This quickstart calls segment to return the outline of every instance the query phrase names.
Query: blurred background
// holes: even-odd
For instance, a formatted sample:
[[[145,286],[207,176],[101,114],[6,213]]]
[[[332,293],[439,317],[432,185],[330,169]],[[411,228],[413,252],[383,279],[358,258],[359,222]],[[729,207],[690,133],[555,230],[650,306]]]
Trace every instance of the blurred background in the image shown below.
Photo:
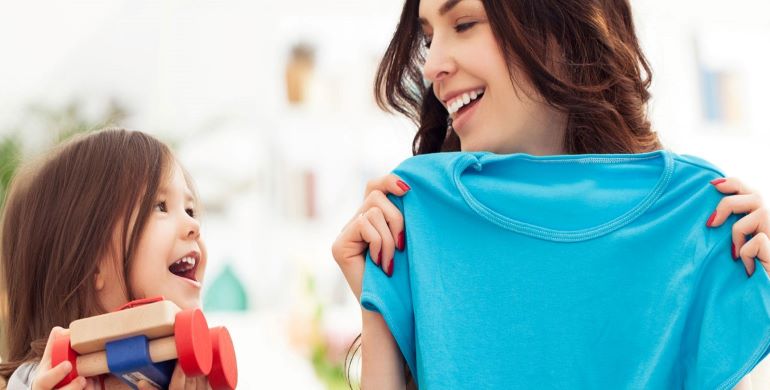
[[[0,198],[18,162],[38,154],[72,134],[110,125],[148,132],[171,144],[196,181],[205,209],[203,228],[210,256],[204,291],[204,305],[210,323],[228,325],[234,337],[239,360],[241,388],[347,389],[341,368],[348,348],[360,331],[360,311],[331,255],[330,245],[361,203],[366,181],[385,174],[410,155],[414,127],[402,118],[380,112],[374,103],[372,90],[375,68],[397,24],[402,1],[390,0],[179,1],[175,0],[69,1],[31,0],[0,3]],[[761,0],[699,1],[632,0],[640,39],[654,69],[653,100],[649,108],[653,123],[668,149],[705,158],[770,197],[770,133],[765,115],[770,108],[769,4]]]

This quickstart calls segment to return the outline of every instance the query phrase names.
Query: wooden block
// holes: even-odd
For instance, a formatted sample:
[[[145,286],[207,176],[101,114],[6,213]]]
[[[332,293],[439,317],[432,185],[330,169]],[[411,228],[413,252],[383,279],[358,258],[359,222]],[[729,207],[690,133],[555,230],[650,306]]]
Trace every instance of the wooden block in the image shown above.
[[[82,355],[104,350],[106,343],[115,340],[138,335],[145,335],[150,339],[154,339],[173,335],[174,329],[175,316],[181,309],[175,304],[168,300],[164,300],[149,304],[74,321],[70,325],[70,340],[72,349]]]

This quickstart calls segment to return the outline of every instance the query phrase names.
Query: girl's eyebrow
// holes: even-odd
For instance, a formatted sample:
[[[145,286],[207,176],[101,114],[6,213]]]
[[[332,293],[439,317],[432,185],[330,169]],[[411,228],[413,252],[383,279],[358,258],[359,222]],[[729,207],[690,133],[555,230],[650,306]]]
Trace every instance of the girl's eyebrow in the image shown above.
[[[438,12],[439,16],[443,16],[450,11],[459,3],[464,0],[448,0],[442,4],[439,8]],[[421,17],[417,19],[421,25],[429,25],[428,21],[425,18]]]

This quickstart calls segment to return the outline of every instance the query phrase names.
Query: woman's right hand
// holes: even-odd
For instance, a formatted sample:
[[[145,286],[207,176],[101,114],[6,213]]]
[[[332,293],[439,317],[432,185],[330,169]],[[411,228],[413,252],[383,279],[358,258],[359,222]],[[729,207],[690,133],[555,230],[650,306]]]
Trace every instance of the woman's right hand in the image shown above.
[[[59,327],[54,327],[51,331],[41,360],[36,370],[34,379],[31,388],[33,390],[46,390],[53,389],[72,369],[72,365],[68,360],[60,363],[54,367],[51,367],[51,358],[53,343],[55,336],[65,336],[69,334],[69,330]],[[66,390],[85,389],[90,390],[96,388],[94,382],[78,375],[73,381],[60,389]]]
[[[389,277],[393,274],[393,257],[396,250],[403,250],[405,245],[403,216],[397,207],[387,198],[387,194],[402,196],[410,190],[409,186],[396,175],[390,174],[367,183],[364,202],[355,215],[346,225],[333,244],[332,253],[356,298],[360,299],[366,249],[369,249],[372,259]]]

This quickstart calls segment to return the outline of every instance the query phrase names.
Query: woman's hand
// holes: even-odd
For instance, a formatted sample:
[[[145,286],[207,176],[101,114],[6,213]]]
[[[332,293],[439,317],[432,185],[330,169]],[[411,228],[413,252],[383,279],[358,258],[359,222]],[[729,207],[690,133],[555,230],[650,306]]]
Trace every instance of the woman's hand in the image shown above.
[[[354,216],[346,225],[333,244],[332,253],[356,298],[360,299],[361,288],[366,250],[369,249],[372,259],[389,276],[393,274],[393,257],[396,249],[401,250],[405,249],[404,226],[403,216],[399,210],[385,195],[390,194],[402,196],[410,190],[409,186],[396,175],[390,174],[381,178],[368,182],[365,194],[365,200]]]
[[[69,334],[69,330],[59,327],[54,327],[51,331],[41,360],[36,370],[34,379],[31,388],[33,390],[47,390],[52,389],[73,369],[72,365],[68,360],[60,363],[54,367],[51,367],[51,357],[54,339],[57,336],[65,336]],[[94,389],[94,382],[79,375],[66,386],[60,388],[64,390],[85,389]]]
[[[718,191],[730,195],[723,198],[708,221],[706,226],[713,227],[720,226],[732,214],[748,214],[732,225],[732,256],[736,261],[739,257],[744,263],[749,278],[755,272],[755,259],[758,259],[766,271],[770,274],[770,220],[770,214],[760,195],[748,188],[735,178],[721,178],[711,182]],[[747,240],[748,235],[753,236]]]

